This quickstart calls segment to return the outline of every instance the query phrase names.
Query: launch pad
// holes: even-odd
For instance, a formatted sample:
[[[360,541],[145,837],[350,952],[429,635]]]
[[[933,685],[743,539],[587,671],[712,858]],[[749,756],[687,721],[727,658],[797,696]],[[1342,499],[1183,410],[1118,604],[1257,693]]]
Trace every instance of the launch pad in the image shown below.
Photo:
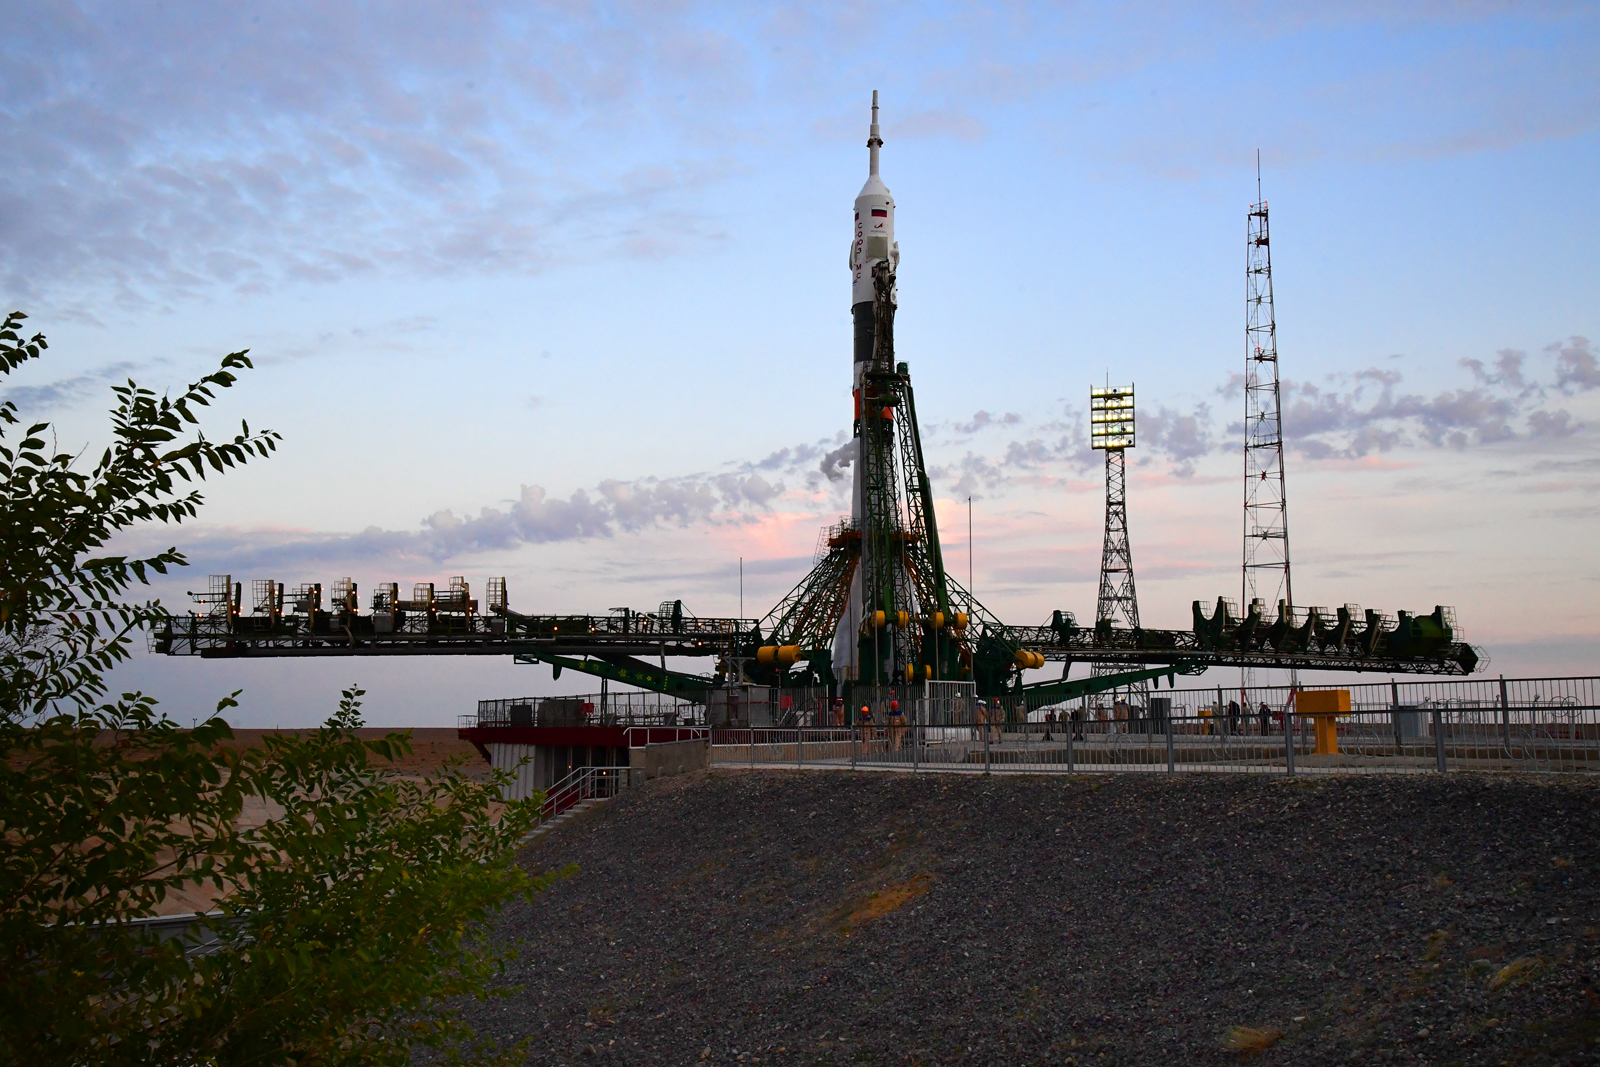
[[[490,579],[481,608],[462,577],[441,592],[431,584],[414,585],[408,599],[397,584],[380,585],[364,613],[356,585],[348,577],[335,583],[325,603],[320,583],[287,589],[273,580],[252,582],[251,612],[244,611],[243,585],[223,574],[195,598],[203,610],[169,618],[150,635],[153,652],[214,658],[455,655],[512,655],[518,662],[543,664],[710,706],[715,693],[749,686],[820,693],[855,704],[857,694],[927,693],[943,683],[958,683],[979,697],[1023,698],[1027,707],[1042,707],[1085,696],[1220,667],[1468,676],[1483,658],[1458,638],[1451,610],[1388,615],[1350,605],[1332,609],[1252,600],[1242,612],[1229,598],[1195,603],[1185,628],[1153,629],[1104,615],[1082,627],[1070,611],[1056,610],[1043,625],[1004,624],[945,569],[908,362],[897,360],[893,339],[900,249],[894,234],[894,202],[879,173],[878,106],[874,92],[867,182],[855,200],[850,259],[854,337],[852,367],[852,514],[827,530],[811,571],[760,619],[695,617],[676,599],[648,612],[621,608],[602,614],[525,614],[510,609],[504,578]],[[667,657],[716,660],[711,676],[670,669]],[[1060,679],[1024,684],[1024,673],[1061,663]],[[1094,677],[1068,678],[1075,663],[1094,664]]]

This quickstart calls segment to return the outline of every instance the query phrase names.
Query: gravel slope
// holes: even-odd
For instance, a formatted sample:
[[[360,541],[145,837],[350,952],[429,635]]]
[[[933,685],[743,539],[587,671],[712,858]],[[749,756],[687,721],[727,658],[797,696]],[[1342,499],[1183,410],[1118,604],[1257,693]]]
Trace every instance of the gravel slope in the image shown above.
[[[1600,1063],[1600,782],[1454,775],[1315,777],[1120,774],[1084,778],[815,772],[712,773],[656,782],[547,835],[522,856],[530,870],[577,863],[579,873],[506,916],[496,938],[524,940],[508,980],[523,987],[510,998],[464,1009],[484,1033],[533,1038],[531,1064],[1048,1063],[1143,1064],[1416,1062],[1473,1064]]]

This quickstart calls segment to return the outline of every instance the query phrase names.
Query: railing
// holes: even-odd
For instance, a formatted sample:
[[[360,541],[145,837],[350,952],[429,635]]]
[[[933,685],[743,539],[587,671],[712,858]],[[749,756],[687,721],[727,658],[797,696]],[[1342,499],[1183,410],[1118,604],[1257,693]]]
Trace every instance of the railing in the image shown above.
[[[592,766],[577,768],[560,781],[545,791],[539,810],[536,827],[570,810],[583,801],[594,799],[609,799],[621,793],[631,782],[631,767]]]
[[[1362,713],[1337,719],[1331,752],[1324,734],[1321,752],[1313,717],[1293,713],[1246,720],[1174,710],[1162,716],[1008,722],[972,718],[926,723],[917,707],[902,721],[834,727],[712,729],[712,764],[725,767],[872,768],[998,772],[1215,771],[1258,773],[1408,773],[1458,771],[1600,771],[1600,725],[1563,716],[1512,720],[1505,709],[1434,708]]]
[[[679,700],[669,695],[651,692],[623,691],[625,692],[551,697],[505,698],[479,701],[475,715],[457,717],[459,728],[526,726],[688,726],[705,724],[706,709],[703,704]]]

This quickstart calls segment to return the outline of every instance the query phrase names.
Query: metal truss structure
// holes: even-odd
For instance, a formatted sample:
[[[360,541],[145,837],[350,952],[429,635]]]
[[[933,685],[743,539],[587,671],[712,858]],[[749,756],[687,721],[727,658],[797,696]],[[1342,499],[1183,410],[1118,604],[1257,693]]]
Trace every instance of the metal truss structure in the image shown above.
[[[158,654],[220,658],[429,655],[509,655],[663,692],[676,692],[724,684],[729,669],[745,660],[748,675],[760,669],[763,649],[779,649],[760,619],[697,618],[671,600],[653,612],[619,609],[604,615],[529,615],[496,604],[489,612],[436,613],[431,632],[409,619],[398,629],[385,629],[384,612],[332,611],[242,614],[232,591],[237,588],[228,576],[216,576],[211,584],[229,595],[194,594],[205,611],[171,617],[150,634],[150,649]],[[1482,659],[1474,647],[1457,640],[1454,613],[1441,606],[1426,614],[1401,611],[1394,617],[1354,606],[1282,610],[1270,621],[1254,610],[1241,618],[1230,598],[1220,598],[1210,612],[1197,600],[1190,630],[1131,629],[1104,624],[1080,628],[1071,612],[1056,611],[1044,626],[1002,624],[953,579],[946,578],[952,613],[968,616],[958,643],[971,656],[980,693],[1012,690],[1019,652],[1035,667],[1047,662],[1106,662],[1128,670],[1166,665],[1358,671],[1467,676]],[[799,685],[827,663],[825,649],[800,649],[791,664],[769,657],[768,684]],[[666,657],[715,658],[724,673],[719,678],[666,669]]]
[[[1090,390],[1090,448],[1105,452],[1105,523],[1096,615],[1096,628],[1108,632],[1119,626],[1136,633],[1141,630],[1127,516],[1125,451],[1136,444],[1136,413],[1133,387],[1106,387]],[[1093,676],[1104,676],[1122,669],[1118,663],[1099,659],[1092,665]],[[1142,698],[1148,685],[1142,680],[1133,683],[1133,692]]]
[[[1250,206],[1247,223],[1244,489],[1242,603],[1248,606],[1256,604],[1293,608],[1278,358],[1276,339],[1268,204],[1260,195],[1258,173],[1258,202]]]

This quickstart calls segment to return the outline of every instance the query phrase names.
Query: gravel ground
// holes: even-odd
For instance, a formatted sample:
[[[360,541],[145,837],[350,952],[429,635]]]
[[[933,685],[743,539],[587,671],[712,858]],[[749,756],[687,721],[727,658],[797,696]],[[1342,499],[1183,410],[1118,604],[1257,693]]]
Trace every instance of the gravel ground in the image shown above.
[[[715,772],[659,781],[560,827],[523,853],[530,870],[578,864],[577,874],[507,916],[495,937],[520,942],[511,999],[465,1008],[483,1033],[533,1039],[530,1064],[1049,1063],[1139,1064],[1284,1063],[1594,1064],[1600,1051],[1600,781],[1450,775],[1308,777],[1126,774],[1074,778],[874,773]]]

